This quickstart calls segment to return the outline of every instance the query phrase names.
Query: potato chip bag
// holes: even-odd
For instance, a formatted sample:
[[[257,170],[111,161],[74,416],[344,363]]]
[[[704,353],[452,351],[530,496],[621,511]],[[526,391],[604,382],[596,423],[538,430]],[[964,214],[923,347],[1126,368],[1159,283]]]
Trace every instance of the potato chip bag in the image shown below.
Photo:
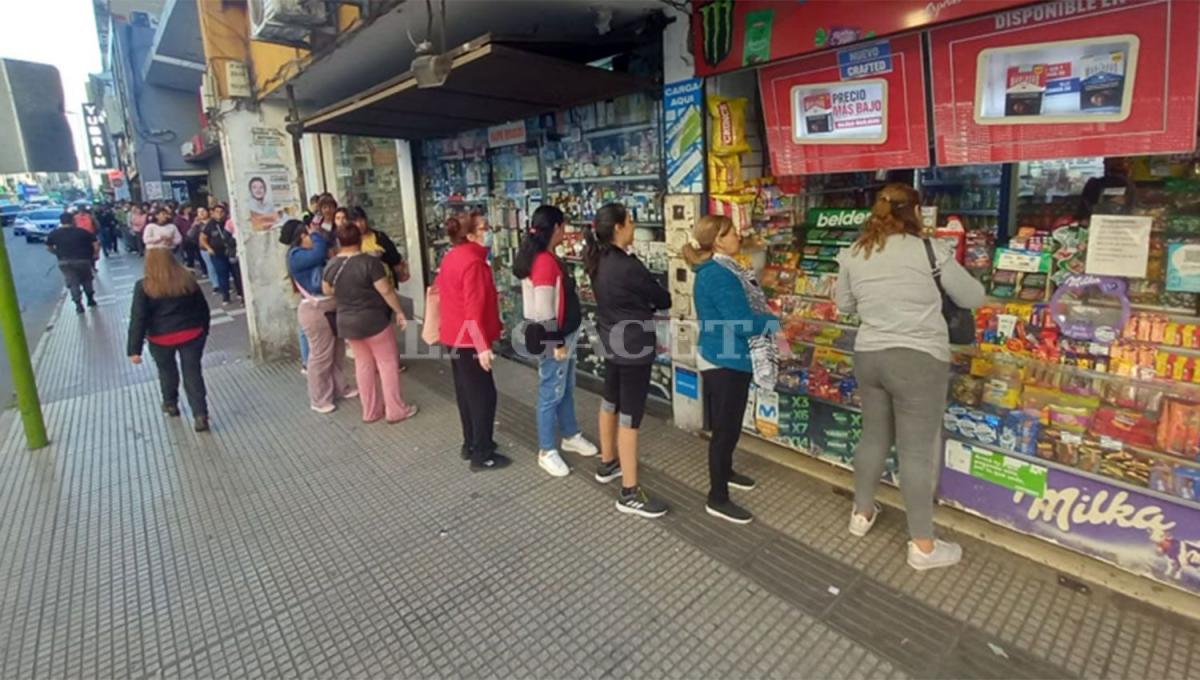
[[[711,121],[711,141],[709,151],[710,155],[729,156],[749,151],[750,147],[746,139],[745,114],[748,98],[731,98],[711,95],[707,100],[707,106]]]
[[[709,191],[713,194],[723,194],[735,192],[741,189],[743,185],[741,162],[739,156],[718,156],[710,153],[708,157],[709,181]]]

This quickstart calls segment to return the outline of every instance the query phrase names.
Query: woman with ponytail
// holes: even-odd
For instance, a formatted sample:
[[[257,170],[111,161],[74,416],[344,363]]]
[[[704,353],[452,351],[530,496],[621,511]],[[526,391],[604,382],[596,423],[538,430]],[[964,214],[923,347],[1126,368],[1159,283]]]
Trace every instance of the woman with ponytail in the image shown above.
[[[862,537],[872,527],[881,509],[874,499],[889,451],[895,445],[901,471],[901,485],[910,536],[907,561],[912,568],[922,570],[951,566],[961,560],[961,546],[934,538],[932,514],[941,461],[940,435],[949,379],[950,346],[947,325],[942,315],[942,295],[934,276],[940,274],[940,285],[958,307],[977,308],[984,300],[984,288],[955,260],[953,250],[923,239],[918,215],[919,195],[911,186],[890,183],[881,190],[861,236],[838,256],[840,267],[835,296],[840,313],[858,315],[862,321],[855,342],[854,366],[863,408],[863,433],[855,451],[855,501],[849,524],[850,534]]]
[[[698,362],[703,376],[704,402],[712,435],[709,445],[709,464],[710,486],[706,506],[706,513],[737,524],[752,522],[752,513],[730,501],[729,487],[750,491],[757,485],[751,477],[733,471],[733,454],[742,431],[742,422],[753,374],[750,341],[777,326],[778,320],[767,307],[765,297],[752,271],[743,267],[733,258],[740,252],[741,238],[730,217],[709,215],[700,218],[694,227],[691,242],[683,248],[683,256],[695,270],[694,297],[700,327]]]
[[[565,219],[562,211],[555,206],[543,205],[534,211],[528,231],[513,264],[513,274],[521,280],[526,349],[538,357],[539,381],[537,421],[539,445],[538,464],[552,476],[561,477],[570,473],[558,451],[557,436],[562,433],[562,449],[586,456],[594,456],[598,449],[583,436],[577,421],[574,402],[575,370],[574,349],[582,314],[574,279],[554,252],[565,236]]]
[[[618,511],[650,518],[662,517],[667,511],[666,504],[649,496],[639,487],[637,475],[638,431],[643,417],[657,344],[654,313],[671,307],[670,294],[638,259],[626,251],[634,242],[635,224],[623,205],[612,203],[599,209],[583,255],[586,273],[591,277],[597,301],[597,329],[605,354],[605,380],[599,420],[601,458],[596,473],[596,480],[603,484],[623,476],[622,487],[616,505]]]

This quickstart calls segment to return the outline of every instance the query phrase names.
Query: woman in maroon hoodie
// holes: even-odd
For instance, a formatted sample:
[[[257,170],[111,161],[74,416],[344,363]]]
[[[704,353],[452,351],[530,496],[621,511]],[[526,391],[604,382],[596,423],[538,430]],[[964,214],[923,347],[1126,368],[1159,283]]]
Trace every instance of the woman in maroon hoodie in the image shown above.
[[[457,400],[464,436],[462,458],[470,460],[471,471],[493,470],[507,466],[511,461],[496,451],[493,435],[497,396],[492,370],[494,358],[492,346],[501,333],[497,293],[488,259],[489,249],[483,245],[489,227],[485,220],[469,216],[448,219],[446,226],[448,237],[454,245],[446,254],[434,283],[440,298],[439,340],[449,349]]]

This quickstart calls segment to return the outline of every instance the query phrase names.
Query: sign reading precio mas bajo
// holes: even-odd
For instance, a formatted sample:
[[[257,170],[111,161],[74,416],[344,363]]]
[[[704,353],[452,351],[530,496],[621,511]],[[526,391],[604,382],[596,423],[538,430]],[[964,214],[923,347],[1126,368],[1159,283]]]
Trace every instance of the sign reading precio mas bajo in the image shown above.
[[[886,102],[887,82],[880,79],[854,81],[850,83],[826,83],[794,86],[791,93],[793,141],[800,144],[879,143],[886,141]]]

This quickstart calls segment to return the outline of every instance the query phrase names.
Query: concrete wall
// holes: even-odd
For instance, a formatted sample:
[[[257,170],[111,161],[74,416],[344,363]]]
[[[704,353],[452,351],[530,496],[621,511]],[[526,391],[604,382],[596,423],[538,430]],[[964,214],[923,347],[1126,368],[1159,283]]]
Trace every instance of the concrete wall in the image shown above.
[[[257,232],[250,229],[249,194],[245,178],[258,173],[252,141],[252,128],[271,128],[285,132],[286,105],[263,101],[257,111],[234,110],[220,117],[222,159],[232,214],[237,226],[239,261],[245,287],[248,324],[252,348],[257,359],[273,359],[295,355],[297,351],[295,297],[287,278],[284,247],[278,242],[278,228]],[[289,144],[283,156],[290,181],[296,186],[297,173]]]
[[[223,160],[222,156],[218,156],[209,160],[208,167],[208,182],[210,194],[219,202],[228,203],[230,199],[228,185],[225,172]]]

